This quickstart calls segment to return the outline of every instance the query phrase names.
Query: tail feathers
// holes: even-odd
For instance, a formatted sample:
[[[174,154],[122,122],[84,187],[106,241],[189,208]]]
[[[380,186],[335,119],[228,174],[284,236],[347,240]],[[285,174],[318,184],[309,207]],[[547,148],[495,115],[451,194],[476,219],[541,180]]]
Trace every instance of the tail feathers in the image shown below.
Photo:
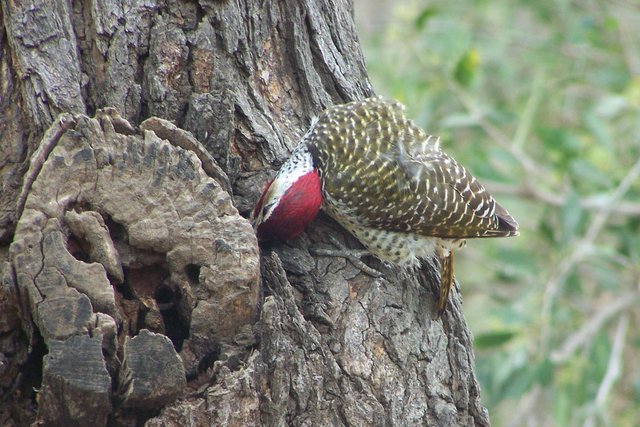
[[[501,236],[515,236],[519,235],[519,227],[517,223],[513,217],[508,216],[506,217],[498,217],[499,224],[498,226],[498,230]]]
[[[440,282],[439,297],[437,305],[437,312],[438,316],[442,316],[447,306],[449,294],[452,287],[454,278],[453,273],[453,250],[450,250],[447,256],[442,253],[438,253],[438,255],[440,266]]]
[[[508,213],[508,211],[501,206],[496,203],[496,209],[495,214],[498,221],[497,231],[496,235],[503,236],[515,236],[519,235],[519,226],[515,219]]]

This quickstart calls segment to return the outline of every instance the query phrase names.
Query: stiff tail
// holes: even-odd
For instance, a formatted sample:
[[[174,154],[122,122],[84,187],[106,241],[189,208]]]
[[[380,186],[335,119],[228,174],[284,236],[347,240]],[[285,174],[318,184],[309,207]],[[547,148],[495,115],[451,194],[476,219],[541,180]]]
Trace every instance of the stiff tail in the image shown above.
[[[446,308],[450,291],[453,285],[453,259],[454,255],[453,250],[450,250],[448,255],[444,257],[444,254],[439,254],[440,272],[440,281],[439,298],[437,306],[437,313],[440,317],[444,312]]]
[[[515,219],[508,213],[508,211],[498,204],[496,202],[496,214],[498,221],[498,230],[502,233],[499,235],[506,237],[511,236],[515,236],[519,235],[519,226]]]

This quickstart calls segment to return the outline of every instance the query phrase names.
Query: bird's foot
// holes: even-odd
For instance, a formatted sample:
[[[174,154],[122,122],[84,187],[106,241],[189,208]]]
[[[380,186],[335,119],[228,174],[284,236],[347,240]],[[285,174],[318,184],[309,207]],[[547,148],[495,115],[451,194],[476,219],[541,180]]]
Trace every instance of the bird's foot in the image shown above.
[[[382,273],[365,264],[361,259],[361,257],[371,255],[370,251],[364,250],[347,248],[333,236],[329,235],[329,239],[336,248],[335,249],[315,248],[311,248],[310,251],[313,255],[337,257],[342,257],[347,259],[357,268],[363,272],[373,277],[381,277]]]

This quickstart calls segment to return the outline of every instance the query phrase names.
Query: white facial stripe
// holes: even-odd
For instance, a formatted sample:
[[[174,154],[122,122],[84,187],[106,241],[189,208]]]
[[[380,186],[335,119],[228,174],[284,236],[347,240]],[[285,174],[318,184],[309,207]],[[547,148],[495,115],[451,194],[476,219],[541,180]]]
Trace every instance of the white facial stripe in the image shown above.
[[[297,146],[289,159],[282,166],[268,190],[263,201],[262,211],[258,213],[257,223],[266,222],[280,202],[281,198],[290,187],[301,177],[312,171],[314,169],[311,155],[305,142]]]

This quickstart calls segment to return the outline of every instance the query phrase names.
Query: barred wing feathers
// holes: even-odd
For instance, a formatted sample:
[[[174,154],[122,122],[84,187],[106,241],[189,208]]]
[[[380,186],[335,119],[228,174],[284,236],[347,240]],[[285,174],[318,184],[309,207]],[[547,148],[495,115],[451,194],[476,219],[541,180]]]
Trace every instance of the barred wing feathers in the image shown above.
[[[323,183],[323,192],[330,210],[356,224],[371,228],[410,232],[426,236],[457,239],[480,237],[495,237],[516,235],[518,226],[515,221],[468,171],[440,149],[438,138],[427,134],[404,116],[402,104],[386,102],[380,98],[372,98],[359,102],[333,107],[321,116],[305,139],[313,154]]]

